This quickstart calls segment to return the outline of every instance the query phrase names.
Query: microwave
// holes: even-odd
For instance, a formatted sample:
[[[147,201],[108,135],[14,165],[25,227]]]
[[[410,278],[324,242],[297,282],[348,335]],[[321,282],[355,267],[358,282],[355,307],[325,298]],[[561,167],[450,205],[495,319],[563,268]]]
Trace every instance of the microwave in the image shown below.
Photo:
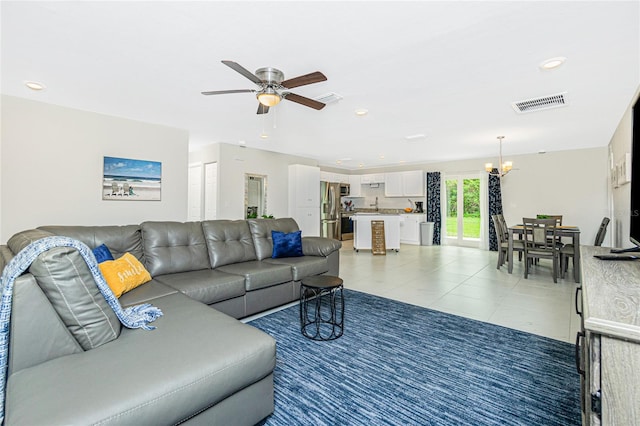
[[[350,185],[348,184],[341,183],[340,186],[340,196],[349,196],[350,194]]]

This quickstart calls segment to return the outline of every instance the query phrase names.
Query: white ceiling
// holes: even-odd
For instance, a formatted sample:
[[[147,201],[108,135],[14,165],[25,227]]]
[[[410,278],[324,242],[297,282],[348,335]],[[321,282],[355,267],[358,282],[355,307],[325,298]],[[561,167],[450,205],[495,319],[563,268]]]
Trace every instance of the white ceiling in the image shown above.
[[[504,155],[606,146],[640,83],[640,2],[549,1],[341,2],[245,2],[1,2],[1,81],[4,94],[189,130],[191,150],[215,142],[238,144],[317,159],[323,165],[352,169],[449,160],[498,156],[497,135],[505,135]],[[344,98],[317,111],[292,102],[282,102],[266,115],[256,115],[257,101],[252,93],[203,96],[200,91],[255,88],[254,84],[219,61],[234,60],[251,71],[264,66],[279,68],[289,78],[319,70],[328,77],[328,81],[292,89],[294,93],[313,98],[333,91]],[[510,102],[567,91],[569,104],[564,108],[517,115]],[[543,71],[538,66],[544,59],[565,55],[566,63],[555,70]],[[47,90],[35,93],[23,86],[28,79],[45,83]],[[360,118],[353,114],[356,108],[367,108],[370,114]],[[407,142],[405,136],[424,134],[425,138]],[[268,139],[259,138],[266,131]]]

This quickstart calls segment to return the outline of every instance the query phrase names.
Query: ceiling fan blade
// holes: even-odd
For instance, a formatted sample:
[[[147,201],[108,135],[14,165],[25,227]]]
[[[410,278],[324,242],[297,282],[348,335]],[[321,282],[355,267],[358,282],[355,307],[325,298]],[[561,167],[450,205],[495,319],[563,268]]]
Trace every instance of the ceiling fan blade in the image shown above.
[[[283,95],[285,99],[289,100],[314,109],[320,110],[326,106],[324,103],[305,97],[292,93],[284,93]]]
[[[257,114],[265,114],[269,112],[269,106],[266,106],[260,103],[259,104],[259,108],[258,106]]]
[[[281,82],[281,85],[286,88],[293,88],[301,86],[315,83],[327,80],[327,76],[318,71],[312,73],[304,75],[290,79]]]
[[[200,92],[204,95],[214,95],[225,94],[240,93],[255,92],[255,90],[249,89],[238,89],[234,90],[230,90],[212,91],[208,91]]]
[[[262,80],[239,64],[233,61],[223,60],[222,63],[228,66],[237,72],[241,74],[258,85],[262,84]]]

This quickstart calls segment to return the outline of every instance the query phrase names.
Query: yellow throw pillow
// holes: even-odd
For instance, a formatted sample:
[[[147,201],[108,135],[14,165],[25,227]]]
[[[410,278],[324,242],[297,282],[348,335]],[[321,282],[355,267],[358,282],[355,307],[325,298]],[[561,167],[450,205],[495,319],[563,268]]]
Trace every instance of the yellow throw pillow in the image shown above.
[[[107,283],[115,295],[119,297],[123,294],[151,280],[150,274],[139,261],[139,260],[129,253],[125,253],[123,256],[115,260],[105,261],[98,265]]]

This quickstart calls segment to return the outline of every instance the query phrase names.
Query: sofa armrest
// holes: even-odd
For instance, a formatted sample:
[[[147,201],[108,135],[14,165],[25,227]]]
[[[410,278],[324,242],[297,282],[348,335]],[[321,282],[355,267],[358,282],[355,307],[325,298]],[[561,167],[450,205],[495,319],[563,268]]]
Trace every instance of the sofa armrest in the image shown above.
[[[339,250],[343,244],[340,241],[328,238],[320,237],[302,237],[302,247],[304,255],[315,256],[328,256],[332,253]]]

